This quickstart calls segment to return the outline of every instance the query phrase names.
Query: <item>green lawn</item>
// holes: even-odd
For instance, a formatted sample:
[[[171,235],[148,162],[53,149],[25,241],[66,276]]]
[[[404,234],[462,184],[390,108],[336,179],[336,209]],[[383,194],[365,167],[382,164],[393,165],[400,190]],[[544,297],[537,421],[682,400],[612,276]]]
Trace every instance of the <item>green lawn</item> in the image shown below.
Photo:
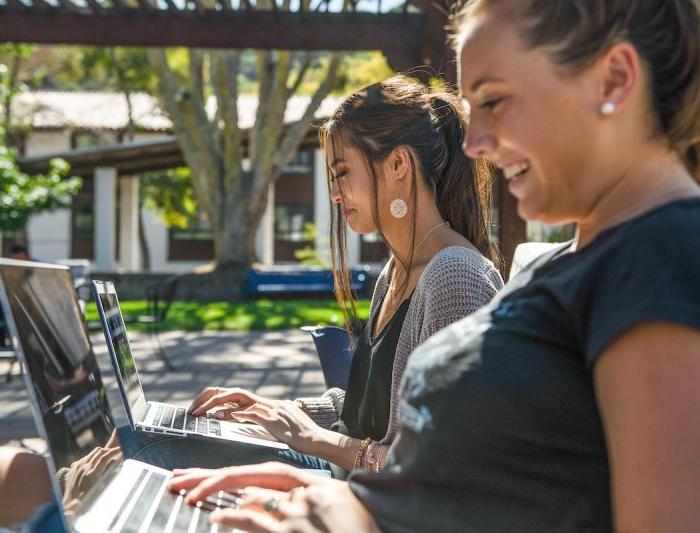
[[[161,329],[194,331],[207,330],[268,330],[291,329],[306,325],[343,325],[342,314],[335,300],[284,300],[280,301],[259,300],[247,302],[215,302],[175,301],[169,311],[167,320]],[[120,301],[123,314],[127,317],[148,314],[148,306],[146,301]],[[369,316],[369,300],[361,300],[358,304],[358,312],[362,320]],[[87,308],[86,317],[89,322],[99,320],[94,302],[90,302]],[[126,328],[134,330],[143,330],[147,327],[143,324],[129,323]]]

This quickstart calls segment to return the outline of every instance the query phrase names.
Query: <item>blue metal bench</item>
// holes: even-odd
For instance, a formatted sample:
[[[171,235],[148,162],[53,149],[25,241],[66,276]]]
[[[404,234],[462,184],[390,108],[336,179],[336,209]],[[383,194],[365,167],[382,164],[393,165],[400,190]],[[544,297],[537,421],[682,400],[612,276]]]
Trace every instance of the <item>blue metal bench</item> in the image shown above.
[[[241,285],[241,294],[247,297],[273,295],[300,294],[333,293],[333,271],[328,269],[291,266],[270,266],[263,269],[247,269],[246,275]],[[351,270],[351,286],[360,295],[367,295],[369,288],[368,267]]]

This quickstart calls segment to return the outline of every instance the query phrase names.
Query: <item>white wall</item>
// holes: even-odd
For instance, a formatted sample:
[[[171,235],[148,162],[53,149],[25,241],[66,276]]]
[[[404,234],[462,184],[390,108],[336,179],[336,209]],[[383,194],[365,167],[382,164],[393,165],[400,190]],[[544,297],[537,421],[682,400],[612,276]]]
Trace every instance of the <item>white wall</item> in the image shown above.
[[[65,209],[32,217],[27,226],[30,254],[38,259],[49,262],[70,257],[71,236],[71,216],[70,211]],[[25,156],[39,156],[69,150],[70,146],[70,134],[66,131],[42,131],[29,134],[25,144]]]
[[[33,216],[28,223],[27,228],[30,255],[43,261],[52,262],[61,259],[70,258],[71,212],[64,209],[59,211]]]
[[[24,155],[27,157],[51,154],[70,150],[70,141],[71,139],[69,131],[38,131],[30,133],[27,137],[25,144],[25,151]]]

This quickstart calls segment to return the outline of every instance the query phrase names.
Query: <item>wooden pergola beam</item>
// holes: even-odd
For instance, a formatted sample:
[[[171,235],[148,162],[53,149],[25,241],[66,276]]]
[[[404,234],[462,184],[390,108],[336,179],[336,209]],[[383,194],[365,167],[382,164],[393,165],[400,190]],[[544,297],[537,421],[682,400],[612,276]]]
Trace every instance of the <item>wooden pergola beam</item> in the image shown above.
[[[157,9],[147,12],[142,9],[104,9],[99,13],[78,13],[66,10],[55,10],[48,15],[32,8],[14,9],[0,7],[0,42],[29,42],[39,44],[58,44],[104,46],[116,46],[234,48],[347,51],[352,50],[387,50],[400,49],[405,54],[407,48],[415,50],[416,61],[420,63],[420,44],[423,38],[423,16],[418,13],[388,13],[379,15],[368,13],[327,13],[252,11],[234,11],[228,12],[208,10],[202,13]]]

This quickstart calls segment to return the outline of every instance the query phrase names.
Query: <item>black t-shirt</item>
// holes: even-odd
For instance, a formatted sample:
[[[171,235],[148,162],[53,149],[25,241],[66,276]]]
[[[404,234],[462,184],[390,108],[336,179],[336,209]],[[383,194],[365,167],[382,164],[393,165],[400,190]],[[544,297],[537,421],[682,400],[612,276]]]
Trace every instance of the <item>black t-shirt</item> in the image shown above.
[[[389,422],[394,361],[399,338],[412,295],[401,303],[390,320],[373,340],[371,334],[376,317],[386,295],[386,289],[375,311],[365,324],[360,334],[357,347],[354,354],[340,421],[334,425],[332,429],[358,439],[370,438],[379,442],[386,434]]]
[[[602,233],[589,246],[571,253],[567,244],[541,257],[515,277],[488,306],[436,334],[412,354],[403,380],[399,435],[391,451],[387,469],[380,474],[356,473],[352,478],[351,487],[385,531],[536,532],[603,532],[612,530],[609,473],[604,435],[594,393],[592,368],[597,358],[616,337],[641,321],[666,321],[700,328],[700,199],[688,199],[667,204]]]

